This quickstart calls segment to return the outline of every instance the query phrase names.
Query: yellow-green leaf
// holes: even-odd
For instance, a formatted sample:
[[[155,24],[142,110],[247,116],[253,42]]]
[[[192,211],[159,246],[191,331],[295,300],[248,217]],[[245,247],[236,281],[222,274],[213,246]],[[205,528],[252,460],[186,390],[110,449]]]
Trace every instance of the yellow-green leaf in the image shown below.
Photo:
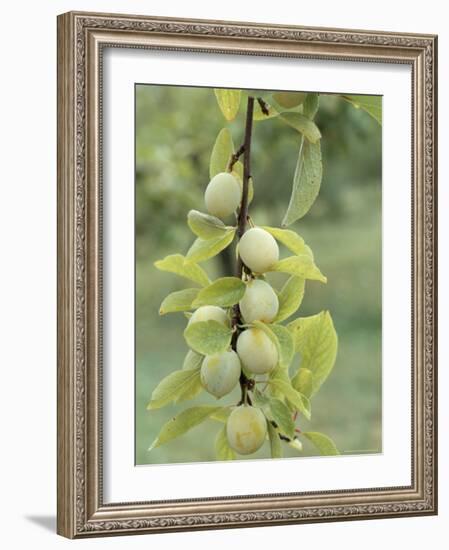
[[[191,384],[185,386],[176,399],[174,403],[179,403],[187,400],[191,400],[195,398],[202,392],[204,388],[201,380],[200,371],[198,371],[198,376],[192,380]]]
[[[322,165],[320,141],[313,143],[301,137],[301,143],[294,175],[293,180],[292,192],[288,208],[281,225],[287,226],[290,225],[305,215],[309,210],[315,201],[319,193],[322,177]]]
[[[320,271],[309,254],[302,254],[297,256],[291,256],[283,259],[277,262],[270,267],[270,271],[282,272],[306,279],[315,280],[326,283],[327,279]]]
[[[292,386],[301,393],[307,397],[310,398],[313,392],[313,374],[309,369],[305,368],[300,368],[292,379]]]
[[[282,458],[283,456],[282,447],[280,439],[277,431],[270,422],[267,423],[268,429],[268,434],[270,442],[270,449],[272,458]]]
[[[225,407],[222,407],[217,411],[211,414],[210,418],[217,421],[225,423],[227,420],[232,410],[233,409],[229,406]]]
[[[205,355],[211,355],[215,353],[219,353],[225,351],[230,345],[232,333],[231,329],[216,321],[215,320],[195,322],[188,325],[184,332],[184,336],[190,348],[199,353]]]
[[[358,109],[361,109],[368,113],[372,117],[382,126],[382,96],[364,95],[342,95],[341,97]]]
[[[266,102],[266,106],[268,109],[268,114],[265,114],[262,110],[259,103],[256,98],[254,105],[253,121],[261,121],[270,119],[275,117],[279,115],[279,112],[271,105],[267,103]]]
[[[241,184],[242,184],[244,168],[243,164],[241,161],[237,161],[234,165],[233,168],[233,172],[236,176],[240,183]]]
[[[210,158],[209,171],[210,178],[213,178],[216,174],[227,171],[228,165],[234,150],[233,140],[230,132],[228,128],[222,128],[219,133],[214,144]]]
[[[208,418],[213,412],[217,411],[220,407],[208,406],[197,406],[185,410],[169,420],[162,428],[158,436],[149,449],[149,451],[180,436],[187,432],[194,427],[200,424]]]
[[[299,113],[293,112],[288,112],[280,114],[280,119],[293,128],[302,134],[309,142],[313,143],[317,143],[321,138],[321,134],[317,126],[311,119],[304,115]]]
[[[277,425],[281,433],[282,433],[290,438],[294,436],[295,425],[290,411],[286,404],[279,399],[275,398],[271,398],[269,404],[271,414],[274,421]]]
[[[291,384],[287,382],[283,379],[277,378],[272,378],[274,379],[269,379],[268,383],[275,388],[281,394],[287,398],[290,403],[294,406],[296,410],[304,415],[306,419],[310,420],[311,416],[311,409],[310,402],[307,397],[301,394],[291,386]]]
[[[162,271],[169,272],[176,274],[197,283],[202,286],[206,286],[210,284],[210,280],[205,271],[199,266],[192,262],[186,263],[184,255],[178,254],[174,254],[168,256],[161,260],[156,261],[154,264],[156,268]]]
[[[184,359],[184,361],[182,367],[183,370],[194,369],[199,369],[201,366],[204,356],[195,352],[196,351],[190,350],[189,350],[186,355]]]
[[[290,250],[296,255],[304,253],[305,247],[306,246],[303,238],[294,231],[290,230],[266,226],[262,226],[262,228],[271,234],[274,238],[280,242]]]
[[[197,296],[200,289],[196,288],[189,288],[183,290],[174,292],[168,295],[162,302],[159,310],[159,314],[162,315],[173,312],[180,312],[187,311],[193,309],[192,302]]]
[[[224,277],[216,280],[207,287],[203,288],[198,294],[192,306],[196,308],[205,305],[213,305],[223,307],[231,306],[239,302],[244,295],[246,287],[242,280],[236,277]]]
[[[300,451],[300,453],[303,449],[303,445],[296,437],[289,442],[288,443],[289,446],[297,451]]]
[[[191,390],[196,387],[200,378],[200,368],[191,368],[193,369],[175,371],[162,380],[154,390],[152,394],[151,400],[147,407],[148,410],[157,409],[173,402],[177,402],[181,397]]]
[[[296,107],[303,103],[305,99],[307,94],[302,92],[291,92],[285,91],[283,92],[279,92],[273,93],[273,97],[276,102],[282,107],[289,109]]]
[[[290,332],[286,327],[279,325],[274,324],[270,324],[269,327],[276,337],[278,342],[279,350],[279,362],[282,367],[288,367],[293,359],[294,351],[294,344],[292,336]]]
[[[227,121],[231,121],[234,119],[238,112],[240,104],[241,94],[241,90],[229,89],[214,89],[215,94],[219,107]]]
[[[233,450],[229,445],[227,438],[226,431],[226,426],[223,426],[218,433],[215,442],[215,448],[216,456],[217,460],[233,460],[236,456]]]
[[[186,255],[186,266],[192,263],[203,262],[217,255],[228,246],[229,246],[234,238],[235,232],[235,228],[227,228],[223,235],[219,237],[205,240],[206,239],[197,238],[192,245]]]
[[[303,104],[303,114],[312,120],[314,118],[318,110],[319,104],[319,93],[307,93],[306,99]]]
[[[226,225],[218,218],[201,212],[196,210],[190,210],[187,218],[189,227],[196,236],[204,240],[206,240],[223,236],[227,229]]]
[[[313,390],[311,395],[315,394],[329,375],[335,363],[338,346],[338,338],[329,311],[324,311],[316,315],[303,318],[299,318],[291,322],[288,327],[292,334],[295,345],[295,350],[300,353],[301,359],[301,369],[307,369],[312,372],[313,378]]]
[[[301,304],[303,299],[305,287],[305,279],[301,277],[291,276],[286,282],[278,295],[279,304],[279,308],[277,316],[275,320],[276,323],[283,321],[297,311]]]
[[[330,456],[341,455],[337,448],[334,442],[327,435],[317,432],[302,432],[301,435],[308,439],[317,449],[322,456]]]

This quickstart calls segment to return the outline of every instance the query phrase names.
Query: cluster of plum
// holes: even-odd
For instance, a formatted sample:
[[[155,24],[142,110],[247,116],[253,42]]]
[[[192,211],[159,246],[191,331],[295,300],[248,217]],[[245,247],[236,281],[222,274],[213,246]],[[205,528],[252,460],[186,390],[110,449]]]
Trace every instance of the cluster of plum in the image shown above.
[[[243,367],[248,376],[267,374],[275,368],[279,360],[277,347],[262,329],[250,325],[256,321],[271,323],[277,317],[279,306],[277,294],[268,282],[258,277],[267,271],[280,258],[278,245],[272,235],[262,228],[252,227],[244,233],[238,244],[238,254],[251,275],[245,275],[246,290],[238,305],[240,317],[243,322],[240,326],[235,348],[204,357],[201,368],[201,380],[206,391],[218,398],[222,397],[232,391],[239,382]],[[266,418],[260,409],[245,402],[233,409],[227,420],[226,431],[229,445],[238,453],[244,455],[253,453],[260,448],[266,437]],[[241,198],[241,187],[236,178],[230,173],[223,172],[214,176],[206,188],[205,197],[206,208],[210,214],[223,219],[230,215],[238,208]],[[189,323],[212,320],[227,325],[231,322],[229,313],[220,307],[212,305],[206,305],[197,309],[190,318]]]

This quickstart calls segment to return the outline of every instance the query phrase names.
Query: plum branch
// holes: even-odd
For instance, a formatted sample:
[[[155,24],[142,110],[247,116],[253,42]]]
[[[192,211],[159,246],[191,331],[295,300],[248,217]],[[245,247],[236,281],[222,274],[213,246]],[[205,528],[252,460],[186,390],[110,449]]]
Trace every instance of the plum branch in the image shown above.
[[[237,155],[236,163],[239,156],[243,153],[243,163],[244,167],[243,172],[243,177],[242,196],[237,219],[237,237],[239,241],[246,230],[248,215],[248,202],[249,181],[251,174],[251,144],[253,123],[254,103],[254,97],[248,95],[247,104],[244,143],[230,161]],[[238,302],[233,308],[232,327],[234,330],[232,341],[232,349],[236,351],[237,338],[240,332],[238,325],[243,323]],[[242,396],[241,403],[247,402],[251,404],[250,398],[248,395],[248,386],[249,380],[242,370],[239,382],[241,387]],[[237,260],[236,271],[236,277],[241,278],[245,267],[239,253]]]

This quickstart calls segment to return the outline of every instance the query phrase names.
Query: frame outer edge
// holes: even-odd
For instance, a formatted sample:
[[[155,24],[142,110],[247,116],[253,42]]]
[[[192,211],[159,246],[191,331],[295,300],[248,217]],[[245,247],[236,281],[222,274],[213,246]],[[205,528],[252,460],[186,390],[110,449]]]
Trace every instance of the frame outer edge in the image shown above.
[[[436,36],[336,29],[323,29],[246,23],[75,12],[58,15],[58,493],[57,533],[69,538],[155,532],[244,527],[268,525],[437,514],[436,367],[437,309],[436,237],[437,131],[436,103],[437,97]],[[424,241],[427,246],[422,289],[425,295],[424,310],[426,333],[424,337],[426,349],[420,351],[426,361],[425,393],[420,393],[427,414],[420,427],[423,446],[417,462],[420,476],[419,493],[409,499],[347,504],[315,505],[305,508],[281,508],[245,510],[214,511],[192,514],[172,509],[168,514],[148,516],[143,505],[142,515],[133,516],[126,507],[102,507],[101,471],[92,472],[92,468],[101,457],[97,453],[97,408],[101,400],[95,392],[101,380],[97,376],[97,291],[89,286],[99,284],[95,274],[96,246],[90,241],[98,239],[96,205],[89,202],[98,198],[92,179],[97,182],[97,175],[91,165],[98,153],[90,148],[96,141],[96,134],[91,125],[96,111],[89,89],[94,82],[89,62],[88,31],[105,29],[122,37],[125,30],[133,33],[175,37],[189,36],[193,41],[203,37],[236,38],[250,47],[262,41],[277,43],[325,44],[334,48],[340,43],[372,50],[374,59],[382,50],[389,53],[393,62],[400,62],[409,51],[415,60],[420,58],[421,84],[414,89],[424,118],[419,134],[422,141],[414,153],[421,153],[416,166],[425,200]],[[104,512],[104,517],[96,517],[98,512]],[[199,51],[209,51],[207,45]]]
[[[432,428],[433,440],[433,509],[434,515],[438,515],[439,511],[438,456],[439,441],[438,440],[438,35],[432,36],[432,61],[433,65],[432,78],[432,92],[431,96],[432,106],[432,132],[431,136],[432,146],[432,170],[433,228],[432,238],[433,252],[432,279],[433,288],[432,301],[433,318],[432,316],[433,338],[433,407],[432,411],[433,417],[433,424]]]
[[[75,142],[73,135],[75,124],[75,96],[73,86],[74,76],[73,19],[70,14],[64,14],[57,17],[57,211],[57,399],[57,533],[68,538],[75,537],[75,485],[74,481],[75,463],[74,451],[76,444],[76,428],[73,416],[75,383],[75,351],[76,342],[73,336],[74,318],[74,296],[76,288],[74,278],[74,222],[75,218],[74,201],[75,175],[73,165]]]

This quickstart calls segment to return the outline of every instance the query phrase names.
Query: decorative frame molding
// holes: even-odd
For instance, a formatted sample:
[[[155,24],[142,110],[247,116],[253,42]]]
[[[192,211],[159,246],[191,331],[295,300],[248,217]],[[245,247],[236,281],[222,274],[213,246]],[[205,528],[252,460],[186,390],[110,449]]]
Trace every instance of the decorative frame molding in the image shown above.
[[[427,35],[312,28],[244,23],[69,12],[58,17],[58,514],[57,529],[59,534],[72,538],[100,535],[157,532],[437,514],[437,203],[437,36]],[[412,485],[405,487],[183,500],[159,502],[104,504],[102,498],[102,203],[101,124],[102,50],[104,46],[163,49],[253,55],[410,64],[412,71],[412,189],[412,375]]]

